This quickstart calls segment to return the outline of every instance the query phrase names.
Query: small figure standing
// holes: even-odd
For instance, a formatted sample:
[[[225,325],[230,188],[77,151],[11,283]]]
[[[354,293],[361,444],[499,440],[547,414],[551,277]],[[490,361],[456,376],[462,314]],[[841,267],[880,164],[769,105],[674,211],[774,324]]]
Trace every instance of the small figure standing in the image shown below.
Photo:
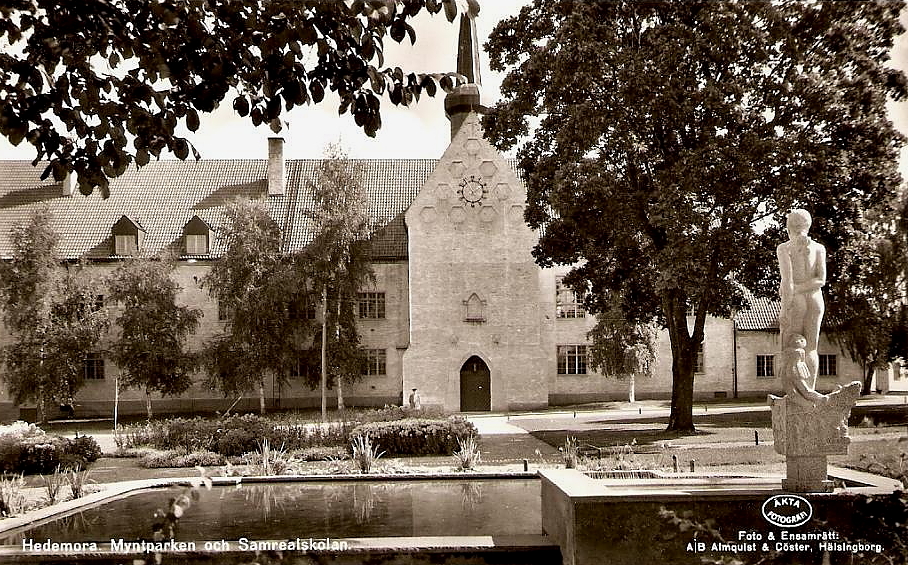
[[[421,400],[417,388],[413,388],[411,393],[409,396],[409,407],[414,410],[421,410]]]

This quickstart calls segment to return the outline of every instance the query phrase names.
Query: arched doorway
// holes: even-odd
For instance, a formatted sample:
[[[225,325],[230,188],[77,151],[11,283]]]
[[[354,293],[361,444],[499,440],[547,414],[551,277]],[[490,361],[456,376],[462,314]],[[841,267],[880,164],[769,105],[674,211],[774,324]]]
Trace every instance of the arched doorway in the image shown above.
[[[462,366],[460,372],[460,409],[465,412],[474,411],[491,411],[491,403],[490,370],[484,361],[479,356],[472,356]]]

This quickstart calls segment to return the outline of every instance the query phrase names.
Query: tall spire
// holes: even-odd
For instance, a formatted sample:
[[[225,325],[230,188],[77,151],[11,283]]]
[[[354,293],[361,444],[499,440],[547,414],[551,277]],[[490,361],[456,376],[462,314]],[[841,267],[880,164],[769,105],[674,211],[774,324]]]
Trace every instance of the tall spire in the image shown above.
[[[460,21],[460,27],[458,43],[457,64],[457,73],[467,77],[467,84],[481,84],[480,76],[479,57],[479,47],[476,29],[475,19],[467,14],[462,14]]]
[[[479,44],[476,29],[475,18],[479,11],[479,3],[475,0],[468,0],[468,8],[465,13],[461,15],[457,51],[457,67],[456,72],[466,78],[466,83],[458,86],[445,97],[445,112],[451,122],[451,136],[452,140],[468,114],[472,112],[483,113],[485,108],[480,101],[480,83]]]

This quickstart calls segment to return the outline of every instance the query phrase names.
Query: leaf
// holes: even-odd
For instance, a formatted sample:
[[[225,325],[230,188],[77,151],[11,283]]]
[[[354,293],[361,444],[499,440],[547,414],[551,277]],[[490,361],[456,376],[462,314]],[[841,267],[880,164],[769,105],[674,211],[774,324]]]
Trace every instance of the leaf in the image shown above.
[[[198,113],[194,109],[189,109],[186,116],[186,123],[187,127],[190,131],[194,132],[198,130],[200,126],[200,121]]]
[[[234,109],[241,117],[245,117],[249,112],[249,103],[247,99],[243,96],[239,96],[234,100],[233,105]]]
[[[188,156],[189,152],[189,148],[188,144],[186,140],[181,138],[175,138],[173,146],[173,151],[176,157],[181,160],[185,160]]]
[[[455,0],[442,0],[443,5],[446,17],[449,22],[453,22],[457,16],[458,10],[456,5]]]
[[[310,82],[309,88],[312,96],[312,100],[316,103],[320,103],[324,97],[324,88],[322,84],[317,79]]]

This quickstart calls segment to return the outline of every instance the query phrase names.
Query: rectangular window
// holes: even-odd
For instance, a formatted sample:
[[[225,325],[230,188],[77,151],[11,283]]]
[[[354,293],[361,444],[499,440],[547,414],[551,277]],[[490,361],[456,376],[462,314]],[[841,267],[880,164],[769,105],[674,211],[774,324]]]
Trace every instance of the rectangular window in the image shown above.
[[[387,374],[386,367],[387,358],[385,349],[369,349],[366,351],[367,355],[367,366],[366,375],[371,376],[384,376]]]
[[[698,346],[696,355],[694,363],[694,373],[701,374],[705,372],[705,366],[704,347],[702,342]]]
[[[208,245],[208,236],[205,234],[184,234],[185,240],[186,254],[191,255],[204,255],[209,253]]]
[[[575,374],[587,374],[587,345],[559,345],[557,348],[557,354],[558,374],[572,375]]]
[[[310,300],[306,299],[301,302],[296,301],[286,303],[286,311],[289,318],[295,320],[303,319],[304,320],[316,320],[316,304]]]
[[[385,292],[362,292],[358,294],[358,317],[361,319],[385,319]]]
[[[102,355],[98,353],[93,353],[86,358],[84,366],[84,378],[87,380],[102,380],[105,378],[104,365],[104,359]]]
[[[225,321],[229,319],[230,313],[230,308],[222,301],[218,301],[218,321]]]
[[[555,282],[556,286],[556,318],[581,318],[585,317],[585,311],[582,305],[582,297],[578,297],[571,289],[563,284],[563,277],[557,277]]]
[[[774,355],[756,355],[756,376],[759,378],[774,378]]]
[[[135,255],[137,251],[137,236],[130,234],[125,235],[115,235],[115,254],[121,256],[128,256]]]
[[[818,376],[824,377],[837,376],[836,359],[836,355],[825,355],[821,354],[819,357],[819,367]]]

